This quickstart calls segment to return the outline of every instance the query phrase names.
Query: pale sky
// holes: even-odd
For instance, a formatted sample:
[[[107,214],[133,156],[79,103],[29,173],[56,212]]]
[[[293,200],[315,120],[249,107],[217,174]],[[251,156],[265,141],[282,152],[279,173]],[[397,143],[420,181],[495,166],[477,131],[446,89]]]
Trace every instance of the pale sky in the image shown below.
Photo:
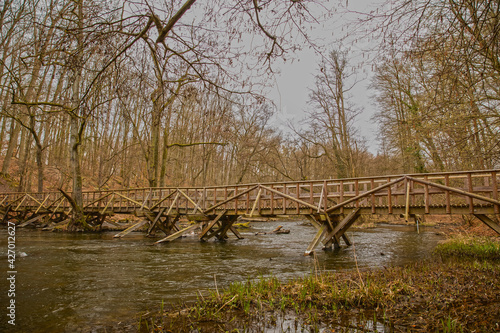
[[[281,73],[275,77],[276,85],[269,96],[274,102],[278,109],[275,122],[278,127],[286,131],[286,123],[291,120],[297,122],[305,117],[305,111],[308,107],[309,90],[314,87],[314,75],[317,70],[320,59],[312,50],[304,50],[295,54],[293,63],[289,61],[279,66]],[[358,82],[352,92],[353,97],[351,101],[364,110],[357,118],[356,126],[359,130],[360,135],[366,139],[367,146],[372,153],[376,153],[378,148],[377,135],[377,126],[372,119],[376,111],[376,105],[370,97],[373,93],[369,88],[371,74],[371,64],[367,62],[370,53],[360,49],[367,47],[368,42],[358,39],[356,44],[348,40],[343,42],[343,48],[350,48],[350,65],[359,66],[357,77]],[[321,27],[318,33],[326,35],[327,43],[325,47],[326,52],[339,45],[337,39],[348,32],[347,22],[359,15],[353,13],[338,15],[332,22],[331,26]],[[351,0],[348,4],[348,9],[357,12],[365,12],[373,8],[377,2],[376,0]]]

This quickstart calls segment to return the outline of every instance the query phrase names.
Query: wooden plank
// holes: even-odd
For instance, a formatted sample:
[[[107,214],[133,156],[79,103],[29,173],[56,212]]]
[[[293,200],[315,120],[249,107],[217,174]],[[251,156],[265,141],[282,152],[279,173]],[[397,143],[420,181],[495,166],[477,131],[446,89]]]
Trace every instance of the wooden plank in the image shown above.
[[[319,207],[310,204],[302,200],[301,200],[289,195],[276,190],[265,186],[261,186],[261,188],[265,189],[278,195],[283,197],[297,202],[310,208],[316,209]]]
[[[123,195],[118,192],[115,192],[115,194],[130,202],[131,202],[138,206],[142,208],[146,208],[147,210],[151,210],[148,207],[137,201],[127,197]]]
[[[300,185],[298,182],[296,185],[296,191],[297,199],[300,199]],[[300,215],[300,205],[298,201],[296,203],[296,214],[299,215]]]
[[[472,173],[467,173],[467,178],[468,190],[471,194],[473,191]],[[470,214],[474,214],[474,207],[473,198],[469,196],[468,195],[469,209]]]
[[[424,209],[426,215],[430,213],[430,200],[429,187],[426,183],[424,186],[424,192],[425,210]],[[427,182],[428,177],[426,176],[424,178]]]
[[[182,236],[182,235],[195,229],[202,225],[203,222],[199,222],[199,223],[194,224],[183,229],[158,241],[154,243],[157,244],[164,242],[169,242],[174,240]]]
[[[491,174],[492,180],[492,187],[493,187],[492,191],[493,191],[492,195],[494,200],[498,200],[498,187],[497,178],[497,174],[496,172],[492,172]],[[494,207],[495,214],[500,214],[500,207],[496,205]]]
[[[121,232],[113,236],[113,238],[121,238],[125,236],[131,232],[139,228],[145,224],[147,223],[146,219],[135,224]]]
[[[229,229],[238,239],[243,239],[245,238],[241,236],[241,235],[233,225],[231,225]]]
[[[359,195],[359,182],[357,178],[354,183],[355,189],[355,196],[358,197]],[[359,208],[359,200],[360,199],[356,200],[355,205],[356,208]]]
[[[310,198],[309,196],[310,204],[313,205],[314,205],[314,195],[313,190],[314,192],[313,184],[314,183],[310,182],[310,188],[309,190],[310,194],[309,192]],[[311,213],[313,213],[313,209],[311,207]]]
[[[21,202],[19,204],[14,210],[17,211],[24,202],[27,196],[26,193],[22,198]]]
[[[261,189],[260,187],[258,192],[254,203],[250,214],[250,217],[252,217],[256,208],[257,205],[260,200],[260,198],[262,191],[262,187]]]
[[[393,213],[392,198],[392,192],[391,187],[388,187],[387,192],[387,197],[388,213],[391,214]],[[390,178],[389,177],[387,181],[390,182]]]
[[[203,212],[205,215],[216,208],[228,202],[233,200],[238,197],[248,194],[247,201],[247,209],[248,211],[249,201],[249,192],[259,187],[257,184],[256,186],[254,186],[245,190],[246,191],[241,192],[236,195],[225,200],[219,203],[215,204],[204,211]],[[214,191],[214,196],[215,194],[215,189]]]
[[[178,199],[180,195],[178,192],[179,191],[176,191],[176,195],[166,214],[168,216],[169,216],[173,208],[177,202]]]
[[[483,214],[473,214],[474,216],[484,223],[489,227],[500,235],[500,225],[488,217],[487,215]]]
[[[48,195],[47,195],[44,201],[43,201],[35,212],[34,214],[37,214],[42,207],[46,208],[42,205],[44,205],[47,200],[48,200],[50,196]]]
[[[158,221],[159,221],[163,214],[166,209],[166,207],[163,207],[156,216],[154,220],[153,220],[151,225],[148,229],[147,234],[149,235],[156,225]]]
[[[286,204],[287,206],[286,201],[286,197],[284,196],[282,196],[283,200],[282,201],[282,214],[285,215],[286,215],[286,207],[287,209]],[[283,192],[281,193],[284,193],[286,195],[287,190],[286,183],[283,183]]]
[[[446,212],[447,214],[451,214],[451,204],[450,191],[446,191],[445,193],[446,207]],[[448,186],[449,188],[449,176],[447,175],[445,175],[445,186]]]
[[[236,221],[237,217],[234,217],[229,220],[226,220],[222,222],[222,228],[221,228],[218,236],[217,237],[220,241],[224,241],[223,240],[228,237],[226,236],[228,231],[229,231],[232,226],[232,224]]]
[[[322,227],[322,224],[317,221],[314,217],[315,216],[310,215],[306,215],[306,218],[312,223],[314,227],[318,230]]]
[[[326,246],[330,246],[333,238],[338,239],[344,234],[347,230],[356,220],[359,216],[360,210],[360,208],[357,208],[347,215],[325,238],[326,238],[328,243],[327,242]]]
[[[342,238],[346,244],[348,246],[352,246],[352,242],[351,241],[347,235],[348,234],[343,233],[345,234],[342,234]]]
[[[323,185],[322,187],[319,200],[317,209],[317,213],[319,213],[321,210],[321,206],[323,199],[325,187]],[[324,210],[328,209],[327,208],[325,205]]]
[[[458,189],[450,187],[435,183],[429,182],[422,180],[414,178],[408,176],[408,178],[414,181],[420,183],[425,184],[453,192],[459,194],[469,197],[489,202],[496,205],[500,205],[500,201],[499,201],[486,197]]]
[[[177,193],[177,191],[172,191],[171,193],[166,196],[150,208],[150,210],[153,210],[166,200],[170,198],[174,193]]]
[[[405,217],[405,222],[409,222],[409,218],[410,202],[410,180],[405,179],[406,189],[406,198]]]
[[[375,214],[376,210],[375,205],[375,196],[373,193],[371,196],[371,210],[372,214]],[[370,183],[371,185],[371,189],[373,189],[375,187],[375,183],[373,179],[372,179]]]
[[[274,207],[275,205],[274,194],[272,191],[270,194],[270,202],[271,208],[270,206],[271,214],[272,215],[274,215]],[[269,186],[272,188],[274,188],[274,185]]]
[[[94,200],[88,204],[84,206],[84,209],[87,208],[97,202],[113,194],[113,192],[111,192],[107,194],[95,200]]]
[[[371,195],[371,194],[379,191],[387,187],[389,187],[404,180],[405,176],[402,177],[388,183],[382,185],[376,188],[354,197],[338,204],[326,210],[327,213],[331,212],[340,207],[342,207],[347,204],[355,201],[358,200],[363,197]]]
[[[10,205],[6,207],[5,213],[2,219],[2,224],[6,222],[7,221],[8,215],[11,210],[11,206]]]
[[[226,214],[227,210],[224,210],[216,216],[214,220],[210,221],[207,226],[203,229],[199,236],[199,239],[202,239],[211,229],[215,224],[216,223]]]
[[[100,213],[102,215],[103,215],[108,207],[114,200],[115,195],[113,194],[109,201],[106,204],[104,208]]]
[[[39,215],[25,222],[21,223],[18,227],[20,227],[21,228],[26,226],[30,224],[39,220],[45,216],[46,216],[44,213],[43,215]]]
[[[315,252],[314,251],[314,250],[317,246],[323,237],[326,232],[326,227],[324,224],[317,232],[315,236],[307,248],[304,254],[305,255],[310,255]]]

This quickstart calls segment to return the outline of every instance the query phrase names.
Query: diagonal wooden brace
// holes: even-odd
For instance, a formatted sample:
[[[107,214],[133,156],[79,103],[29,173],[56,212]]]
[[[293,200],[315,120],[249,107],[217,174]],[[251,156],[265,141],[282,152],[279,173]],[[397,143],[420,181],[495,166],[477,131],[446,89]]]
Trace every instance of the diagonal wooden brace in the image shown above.
[[[480,220],[497,233],[500,234],[500,225],[496,222],[484,214],[474,214],[474,216]]]
[[[354,210],[343,219],[331,232],[326,235],[325,240],[326,240],[325,247],[326,248],[330,247],[334,243],[338,244],[339,239],[342,237],[348,246],[350,245],[350,241],[347,237],[343,237],[345,233],[356,220],[360,214],[360,208]]]
[[[207,226],[203,229],[199,236],[199,238],[200,240],[204,238],[207,234],[220,219],[225,215],[227,211],[225,210],[224,210],[216,216],[214,220],[210,221]]]
[[[147,223],[146,219],[135,224],[121,232],[113,236],[113,238],[121,238],[128,234],[129,233],[141,227],[145,224]]]
[[[314,251],[314,250],[317,246],[326,233],[327,232],[327,228],[326,225],[322,225],[318,230],[317,233],[312,241],[309,245],[304,254],[305,255],[310,255],[315,252]]]
[[[162,216],[167,207],[163,207],[152,221],[151,225],[148,229],[147,234],[150,235],[152,231],[153,231],[156,226],[158,222]],[[149,219],[149,215],[145,215],[148,217]]]
[[[223,241],[227,238],[227,233],[230,229],[237,218],[237,216],[232,216],[228,218],[223,220],[221,228],[219,229],[220,231],[217,236],[217,238],[219,241]]]
[[[154,243],[156,244],[164,242],[169,242],[174,240],[180,237],[184,234],[201,226],[202,225],[202,222],[201,222],[194,224],[187,227],[181,230],[162,239]]]

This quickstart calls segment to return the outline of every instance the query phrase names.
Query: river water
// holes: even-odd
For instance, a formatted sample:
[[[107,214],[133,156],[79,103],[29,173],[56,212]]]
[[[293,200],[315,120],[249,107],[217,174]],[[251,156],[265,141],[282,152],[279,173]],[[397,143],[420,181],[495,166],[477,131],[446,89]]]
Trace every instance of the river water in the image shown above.
[[[7,324],[8,288],[6,277],[1,279],[1,307],[0,332],[100,332],[121,321],[129,321],[138,313],[158,309],[162,301],[176,303],[195,300],[199,293],[206,294],[217,285],[220,290],[233,281],[241,281],[253,277],[273,275],[285,280],[313,272],[315,265],[313,256],[303,256],[305,249],[316,233],[314,228],[299,221],[252,223],[250,228],[240,230],[245,239],[241,240],[232,237],[225,243],[214,242],[200,243],[194,235],[179,239],[173,242],[154,245],[155,239],[146,238],[144,233],[132,233],[122,239],[113,239],[114,233],[108,232],[101,234],[75,234],[55,233],[24,229],[16,229],[16,327]],[[335,251],[317,251],[317,260],[322,270],[355,269],[354,251],[360,269],[399,265],[428,257],[441,237],[434,229],[421,228],[418,234],[414,225],[404,226],[382,225],[375,228],[347,232],[355,246]],[[7,231],[3,226],[0,230],[0,257],[3,276],[7,276]],[[256,233],[271,231],[279,225],[291,230],[289,234],[277,234],[256,235]],[[21,252],[27,254],[21,258]]]

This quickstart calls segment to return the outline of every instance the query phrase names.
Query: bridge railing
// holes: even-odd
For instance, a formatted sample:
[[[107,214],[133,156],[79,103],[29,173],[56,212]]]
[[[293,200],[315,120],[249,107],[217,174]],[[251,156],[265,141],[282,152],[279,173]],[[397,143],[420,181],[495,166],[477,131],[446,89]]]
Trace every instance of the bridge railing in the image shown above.
[[[222,210],[231,211],[238,214],[258,214],[263,211],[269,215],[329,213],[342,214],[346,209],[363,208],[374,213],[380,212],[382,208],[385,213],[392,214],[394,209],[404,207],[420,207],[425,213],[429,213],[433,207],[441,207],[444,212],[451,213],[453,207],[466,207],[471,214],[480,206],[493,206],[495,214],[499,214],[498,174],[500,170],[489,170],[485,171],[473,171],[367,177],[356,178],[251,184],[221,186],[148,188],[95,191],[87,191],[83,193],[84,209],[97,213],[116,212],[131,212],[136,210],[163,211],[167,213],[178,212],[185,214],[205,214],[212,215]],[[60,192],[45,192],[43,193],[0,193],[0,205],[17,211],[28,210],[32,212],[70,210],[72,206]]]

